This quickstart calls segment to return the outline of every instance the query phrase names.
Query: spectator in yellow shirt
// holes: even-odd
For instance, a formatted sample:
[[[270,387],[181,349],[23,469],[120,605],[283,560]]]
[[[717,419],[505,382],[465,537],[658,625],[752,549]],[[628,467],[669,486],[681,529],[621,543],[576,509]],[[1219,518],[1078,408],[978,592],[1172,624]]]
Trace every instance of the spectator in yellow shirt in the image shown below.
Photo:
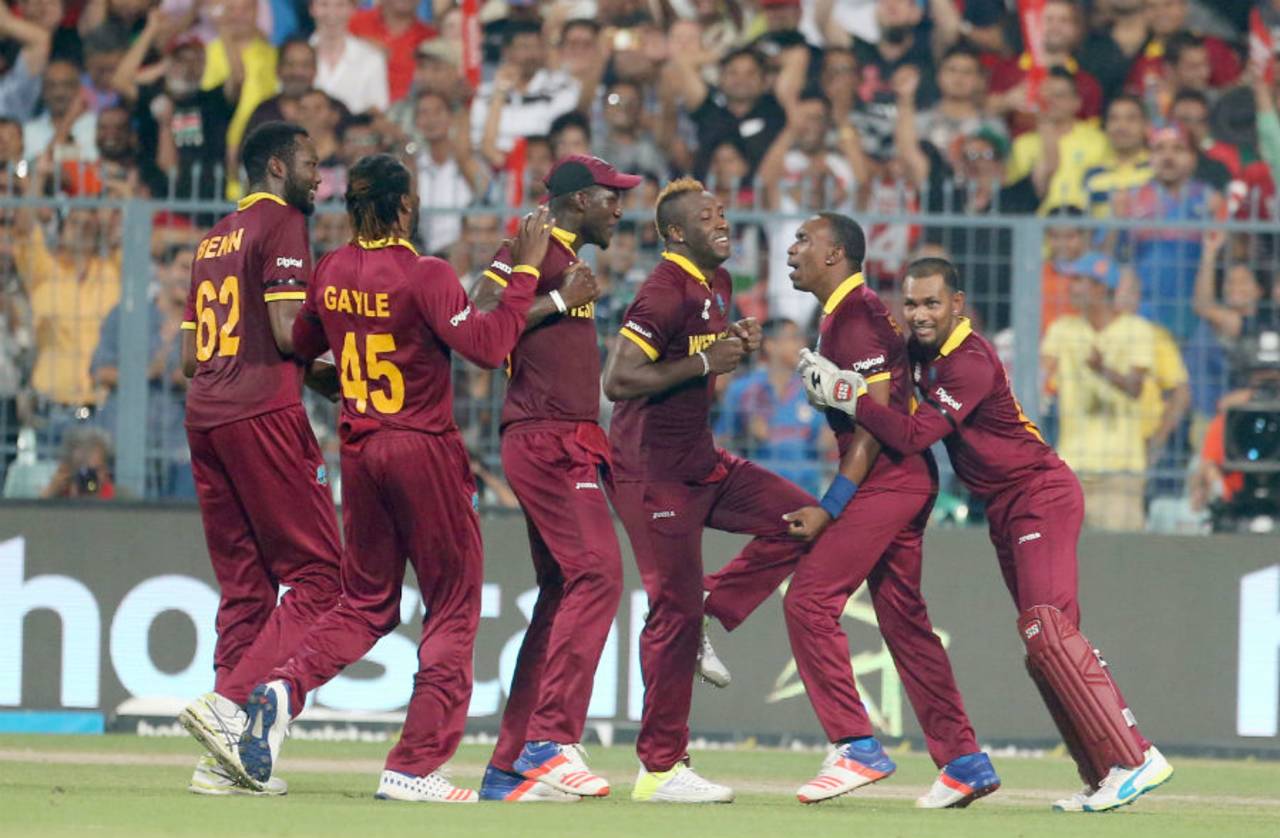
[[[120,252],[107,252],[103,221],[98,210],[75,208],[66,213],[54,248],[48,247],[43,229],[29,218],[20,221],[14,244],[15,263],[28,291],[36,355],[31,384],[36,396],[35,412],[47,430],[49,443],[57,445],[66,429],[91,419],[103,395],[94,385],[89,370],[103,320],[119,299],[121,291]]]
[[[1010,185],[1029,175],[1039,180],[1035,184],[1038,193],[1044,195],[1039,212],[1043,215],[1058,205],[1085,206],[1084,175],[1089,169],[1102,163],[1106,157],[1108,146],[1106,135],[1091,121],[1075,118],[1081,103],[1075,77],[1066,67],[1054,67],[1040,85],[1042,114],[1036,131],[1023,134],[1014,141],[1004,180]],[[1043,161],[1050,165],[1037,166]]]
[[[1137,97],[1127,94],[1120,94],[1110,101],[1105,115],[1104,129],[1108,142],[1108,149],[1103,160],[1086,170],[1084,175],[1083,190],[1087,197],[1090,214],[1096,217],[1104,217],[1109,214],[1110,202],[1113,194],[1143,185],[1152,178],[1152,170],[1147,148],[1148,120],[1142,103]]]
[[[1071,300],[1080,314],[1060,316],[1049,328],[1042,345],[1042,361],[1046,377],[1056,385],[1060,428],[1058,452],[1078,474],[1086,497],[1086,526],[1113,531],[1140,530],[1144,527],[1144,496],[1147,455],[1143,421],[1142,394],[1146,379],[1155,363],[1155,335],[1150,323],[1116,308],[1115,295],[1120,273],[1108,257],[1092,251],[1076,261],[1057,266],[1060,273],[1071,277]]]
[[[227,170],[228,174],[227,197],[234,199],[239,195],[238,173],[239,169],[238,151],[248,123],[258,105],[275,95],[279,84],[276,71],[277,52],[258,30],[256,24],[256,0],[223,0],[218,18],[219,37],[212,41],[206,49],[204,74],[200,88],[207,90],[223,87],[229,79],[241,79],[239,100],[229,126],[227,136]]]

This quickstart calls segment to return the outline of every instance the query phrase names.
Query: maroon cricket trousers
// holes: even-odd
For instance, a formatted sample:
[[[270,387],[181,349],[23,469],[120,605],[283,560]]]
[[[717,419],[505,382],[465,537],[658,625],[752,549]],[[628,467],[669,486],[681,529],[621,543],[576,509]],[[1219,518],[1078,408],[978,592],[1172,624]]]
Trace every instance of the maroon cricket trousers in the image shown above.
[[[345,543],[341,566],[341,593],[336,607],[319,620],[294,656],[270,677],[284,679],[291,687],[291,716],[301,712],[305,693],[329,681],[345,667],[361,658],[378,640],[398,626],[406,557],[414,567],[426,610],[418,653],[418,667],[402,735],[387,757],[386,768],[415,776],[429,775],[452,756],[462,736],[473,682],[472,654],[480,615],[483,555],[478,516],[474,508],[475,488],[465,448],[457,431],[435,434],[404,430],[379,430],[342,449],[342,488]]]
[[[254,686],[294,652],[313,623],[336,603],[339,587],[339,537],[324,462],[303,407],[298,405],[204,430],[187,429],[191,463],[211,563],[221,591],[216,623],[218,637],[214,652],[215,692],[243,706]],[[281,584],[290,588],[283,598],[278,597]]]
[[[1084,497],[1078,479],[1066,464],[1027,478],[988,501],[986,512],[990,538],[995,548],[1002,575],[1019,613],[1036,605],[1054,606],[1079,629],[1081,619],[1078,595],[1078,544],[1085,511]],[[1108,667],[1106,671],[1121,707],[1129,707]],[[1135,725],[1131,729],[1144,753],[1151,745]]]
[[[608,441],[595,423],[543,420],[514,423],[504,430],[501,449],[504,474],[520,502],[526,518],[530,547],[539,593],[519,654],[492,764],[509,773],[525,742],[547,740],[567,745],[581,741],[599,659],[610,632],[622,592],[621,554],[604,490],[601,468],[607,468]]]

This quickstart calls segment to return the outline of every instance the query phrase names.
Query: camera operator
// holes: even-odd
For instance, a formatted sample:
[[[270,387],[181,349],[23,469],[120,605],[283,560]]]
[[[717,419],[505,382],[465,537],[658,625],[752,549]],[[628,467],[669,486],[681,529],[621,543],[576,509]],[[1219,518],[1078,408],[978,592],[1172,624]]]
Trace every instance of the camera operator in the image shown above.
[[[54,476],[41,494],[41,498],[50,499],[93,498],[103,500],[112,500],[117,496],[111,473],[112,448],[110,437],[101,429],[88,426],[83,426],[68,430],[63,439],[61,458]]]
[[[1252,491],[1256,487],[1280,481],[1280,458],[1272,453],[1273,472],[1261,471],[1249,474],[1229,468],[1230,435],[1236,430],[1236,423],[1229,423],[1232,409],[1255,408],[1265,412],[1256,414],[1272,421],[1253,424],[1263,436],[1248,442],[1280,446],[1280,363],[1280,331],[1268,330],[1259,333],[1256,338],[1244,340],[1237,356],[1233,378],[1243,381],[1243,386],[1228,393],[1219,401],[1218,412],[1207,428],[1197,464],[1190,481],[1190,502],[1193,510],[1210,509],[1213,513],[1215,531],[1237,529],[1240,520],[1260,515],[1280,518],[1280,505],[1273,499],[1268,510],[1255,502],[1269,493]],[[1258,464],[1269,464],[1264,454]]]

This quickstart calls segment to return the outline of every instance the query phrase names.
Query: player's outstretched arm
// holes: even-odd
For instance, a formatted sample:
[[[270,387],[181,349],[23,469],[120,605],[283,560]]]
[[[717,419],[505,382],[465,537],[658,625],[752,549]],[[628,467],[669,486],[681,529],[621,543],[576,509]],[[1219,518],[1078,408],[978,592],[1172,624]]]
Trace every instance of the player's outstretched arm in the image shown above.
[[[604,393],[612,402],[641,398],[668,391],[692,379],[732,372],[747,352],[743,339],[736,337],[718,339],[705,350],[686,357],[660,362],[633,340],[619,339],[608,359],[604,375]]]
[[[859,485],[866,479],[881,449],[879,441],[860,424],[855,430],[852,441],[842,458],[836,478],[818,506],[807,506],[782,516],[789,524],[789,535],[803,541],[811,541],[817,538],[850,502]],[[891,379],[867,382],[867,395],[862,397],[881,405],[888,405],[891,393]]]
[[[908,416],[863,396],[857,402],[857,420],[860,426],[870,432],[883,446],[904,455],[918,454],[926,450],[956,429],[950,417],[940,412],[930,402],[922,402],[914,415]]]

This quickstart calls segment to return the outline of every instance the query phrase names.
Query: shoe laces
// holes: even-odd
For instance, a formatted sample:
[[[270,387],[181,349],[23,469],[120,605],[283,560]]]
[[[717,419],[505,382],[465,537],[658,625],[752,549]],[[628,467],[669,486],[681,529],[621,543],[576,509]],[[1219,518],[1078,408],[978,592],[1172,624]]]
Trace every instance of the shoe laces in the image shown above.
[[[675,774],[670,781],[675,785],[697,791],[709,791],[719,788],[716,784],[702,777],[690,767],[682,763],[677,763]]]
[[[561,746],[561,751],[574,766],[582,770],[589,770],[586,764],[587,752],[580,742]]]

